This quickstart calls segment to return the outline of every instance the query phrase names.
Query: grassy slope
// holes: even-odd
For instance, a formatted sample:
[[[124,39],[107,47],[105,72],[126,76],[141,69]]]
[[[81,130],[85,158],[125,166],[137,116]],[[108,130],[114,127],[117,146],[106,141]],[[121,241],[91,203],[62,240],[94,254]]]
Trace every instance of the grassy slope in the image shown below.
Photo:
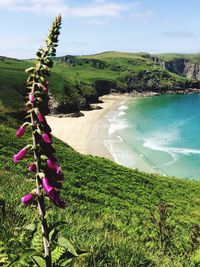
[[[74,63],[66,62],[60,62],[61,57],[56,60],[50,82],[50,90],[59,102],[64,102],[66,106],[69,105],[79,108],[81,107],[80,103],[86,101],[94,101],[97,97],[97,93],[95,89],[95,82],[101,80],[109,81],[114,83],[116,88],[129,88],[126,79],[128,77],[138,77],[137,75],[142,72],[143,73],[139,80],[138,85],[145,90],[144,85],[148,86],[145,77],[151,78],[162,86],[172,85],[174,83],[185,83],[187,79],[172,73],[165,71],[158,65],[153,62],[149,54],[143,53],[131,53],[109,52],[88,56],[74,57]],[[22,61],[1,57],[0,58],[0,85],[0,99],[1,103],[8,111],[14,108],[20,109],[22,107],[21,102],[26,77],[23,70],[32,65],[32,60]],[[7,96],[8,91],[14,100],[12,104]],[[98,64],[102,65],[99,68]],[[141,78],[143,75],[145,79]]]
[[[190,260],[194,254],[198,252],[192,251],[191,239],[192,231],[192,224],[196,223],[200,224],[200,183],[196,181],[188,181],[147,174],[125,168],[103,158],[84,156],[74,151],[58,140],[54,140],[58,158],[62,166],[65,177],[63,195],[68,201],[68,208],[64,211],[53,208],[54,212],[49,215],[51,221],[56,220],[63,220],[67,222],[67,226],[63,228],[63,233],[76,245],[89,251],[89,255],[78,262],[76,266],[157,266],[161,267],[174,266],[195,266]],[[1,74],[0,107],[0,206],[0,238],[5,244],[10,255],[20,253],[24,247],[24,238],[21,244],[21,227],[29,223],[35,212],[28,208],[21,208],[20,197],[34,187],[34,182],[31,181],[31,176],[27,171],[27,166],[30,160],[29,158],[16,166],[12,161],[12,155],[25,144],[25,140],[19,140],[15,138],[15,130],[20,123],[5,113],[20,110],[23,106],[21,91],[21,84],[25,77],[23,71],[30,63],[18,61],[13,65],[11,59],[11,64],[2,62],[0,66]],[[168,215],[165,224],[165,248],[161,247],[159,228],[159,216],[157,207],[158,203],[164,203],[168,208]],[[64,76],[69,73],[71,66],[66,66],[69,72],[62,70],[62,63],[57,63],[54,70],[54,75]],[[81,76],[88,75],[88,80],[94,76],[99,74],[99,70],[91,69],[91,73],[82,73]],[[56,90],[60,90],[55,80]],[[127,60],[123,57],[124,65]],[[9,68],[5,71],[5,64]],[[12,90],[16,86],[17,90]],[[30,243],[30,239],[25,242]],[[6,85],[4,78],[6,76]]]
[[[89,156],[84,156],[76,152],[58,140],[54,140],[54,145],[65,176],[63,195],[68,201],[68,208],[63,211],[55,208],[51,218],[67,221],[67,227],[63,228],[64,235],[70,239],[76,245],[89,251],[89,256],[80,262],[78,266],[182,266],[194,266],[189,261],[191,250],[191,231],[193,223],[200,223],[199,213],[200,189],[200,182],[183,180],[147,174],[120,166],[106,159]],[[27,224],[34,215],[30,208],[21,208],[20,197],[34,187],[34,181],[31,183],[31,175],[27,173],[28,158],[16,166],[12,161],[12,155],[24,145],[24,140],[15,139],[15,130],[7,124],[0,125],[0,201],[0,209],[5,205],[6,213],[2,212],[0,219],[0,233],[1,239],[9,248],[10,252],[20,253],[23,245],[19,243],[20,231],[16,232],[16,228]],[[157,207],[158,203],[163,203],[169,208],[169,214],[166,225],[166,251],[164,256],[160,244],[160,237],[158,233],[158,216]],[[7,242],[15,235],[15,242]],[[17,123],[13,121],[13,126]]]
[[[186,54],[170,53],[164,53],[160,54],[156,54],[153,56],[155,56],[162,59],[162,60],[166,61],[170,61],[176,59],[185,59],[191,62],[192,63],[196,64],[200,64],[200,53],[194,54]]]

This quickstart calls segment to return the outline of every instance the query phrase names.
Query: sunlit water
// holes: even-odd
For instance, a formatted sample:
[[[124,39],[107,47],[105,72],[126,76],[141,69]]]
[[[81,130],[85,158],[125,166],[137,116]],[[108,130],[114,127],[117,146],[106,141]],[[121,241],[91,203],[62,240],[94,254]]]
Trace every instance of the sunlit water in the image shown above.
[[[194,94],[192,95],[168,95],[149,97],[134,98],[128,102],[122,102],[118,109],[107,114],[107,119],[109,123],[108,134],[105,144],[108,149],[113,156],[116,162],[126,166],[143,169],[143,164],[138,163],[142,161],[149,165],[155,171],[165,175],[175,176],[189,178],[200,178],[200,94]],[[140,157],[140,161],[135,158]]]

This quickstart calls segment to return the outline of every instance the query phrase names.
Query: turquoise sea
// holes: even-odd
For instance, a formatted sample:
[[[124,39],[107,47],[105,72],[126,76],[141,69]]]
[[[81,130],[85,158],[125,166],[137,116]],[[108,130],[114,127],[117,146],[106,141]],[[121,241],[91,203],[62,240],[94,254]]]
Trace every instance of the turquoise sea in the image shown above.
[[[149,171],[153,170],[162,174],[167,175],[188,178],[195,178],[200,179],[200,94],[194,94],[192,95],[167,95],[148,97],[137,97],[127,101],[123,101],[118,109],[107,114],[108,128],[108,134],[104,143],[107,148],[112,155],[115,161],[123,165]]]

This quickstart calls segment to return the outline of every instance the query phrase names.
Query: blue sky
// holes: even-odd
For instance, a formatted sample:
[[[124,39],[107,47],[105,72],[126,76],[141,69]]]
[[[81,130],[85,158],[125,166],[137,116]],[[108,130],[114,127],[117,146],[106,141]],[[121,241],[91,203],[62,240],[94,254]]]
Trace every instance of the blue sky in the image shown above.
[[[36,50],[42,44],[55,15],[61,13],[63,20],[61,33],[57,55],[76,54],[89,54],[111,50],[134,52],[142,51],[152,53],[172,52],[189,53],[195,53],[200,52],[200,15],[199,17],[200,4],[199,0],[138,0],[133,1],[129,0],[85,0],[81,1],[65,0],[0,0],[0,55],[21,58],[28,58],[33,57]]]

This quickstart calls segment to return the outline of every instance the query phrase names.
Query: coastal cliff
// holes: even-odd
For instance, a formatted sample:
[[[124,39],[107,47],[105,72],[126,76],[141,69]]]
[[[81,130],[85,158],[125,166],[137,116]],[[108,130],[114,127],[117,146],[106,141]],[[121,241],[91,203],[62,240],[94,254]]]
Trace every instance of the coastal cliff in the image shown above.
[[[198,64],[193,63],[184,58],[176,59],[169,61],[163,61],[162,59],[155,57],[153,57],[153,60],[158,64],[162,66],[165,70],[175,73],[175,74],[184,76],[190,79],[194,79],[200,81],[200,65]]]
[[[149,92],[162,94],[169,93],[181,93],[186,94],[199,91],[200,87],[200,55],[196,56],[192,55],[192,60],[187,56],[176,54],[155,55],[151,55],[147,53],[125,53],[112,51],[88,56],[66,56],[54,58],[54,66],[50,80],[49,87],[50,95],[50,113],[55,114],[59,114],[74,113],[79,114],[81,110],[87,110],[92,109],[91,104],[95,103],[99,103],[99,97],[111,93],[145,93],[147,96]],[[18,99],[24,98],[26,76],[23,69],[30,67],[30,60],[17,60],[10,58],[0,57],[0,68],[1,72],[0,83],[0,95],[5,109],[9,111],[14,109],[7,100],[5,95],[5,91],[13,96],[18,104],[23,102]],[[19,107],[23,110],[23,106]]]

